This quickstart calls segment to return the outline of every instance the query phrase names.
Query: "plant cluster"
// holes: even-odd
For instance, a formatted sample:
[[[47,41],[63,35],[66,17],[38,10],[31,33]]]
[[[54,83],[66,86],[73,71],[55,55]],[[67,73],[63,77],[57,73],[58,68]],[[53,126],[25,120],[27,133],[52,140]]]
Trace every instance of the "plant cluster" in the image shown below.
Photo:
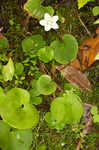
[[[0,41],[0,94],[0,116],[2,120],[0,120],[0,147],[3,150],[29,150],[32,143],[32,130],[37,127],[40,119],[40,111],[37,106],[41,104],[45,101],[50,103],[50,107],[45,114],[44,120],[50,129],[55,129],[59,132],[64,129],[68,125],[78,124],[83,116],[84,109],[82,101],[80,97],[80,90],[78,87],[70,85],[69,83],[64,84],[63,92],[57,92],[58,86],[57,82],[53,79],[52,72],[54,72],[55,66],[56,64],[67,65],[71,62],[76,59],[78,52],[78,43],[76,38],[71,34],[64,34],[62,38],[57,37],[56,39],[48,43],[44,40],[44,36],[39,34],[31,34],[25,36],[22,40],[21,45],[22,49],[22,53],[25,59],[21,61],[16,61],[12,56],[15,51],[11,51],[10,43],[8,39],[1,34]],[[43,6],[43,0],[28,0],[24,5],[24,10],[28,11],[29,15],[38,20],[40,25],[44,26],[44,30],[48,32],[52,29],[59,29],[59,25],[56,22],[61,19],[57,15],[53,16],[55,12],[52,6]],[[91,112],[93,116],[94,123],[99,122],[99,116],[97,107],[92,107]],[[38,64],[39,62],[47,67],[51,65],[53,70],[51,73],[47,72],[41,72]],[[79,9],[89,2],[95,0],[78,0],[78,7]],[[39,145],[41,146],[37,146],[36,150],[46,150],[46,145],[44,144]],[[99,8],[98,6],[93,9],[94,16],[99,15]],[[14,21],[9,19],[9,23],[12,27],[14,25]],[[95,24],[99,23],[99,20],[96,20]],[[20,30],[19,26],[16,27]]]

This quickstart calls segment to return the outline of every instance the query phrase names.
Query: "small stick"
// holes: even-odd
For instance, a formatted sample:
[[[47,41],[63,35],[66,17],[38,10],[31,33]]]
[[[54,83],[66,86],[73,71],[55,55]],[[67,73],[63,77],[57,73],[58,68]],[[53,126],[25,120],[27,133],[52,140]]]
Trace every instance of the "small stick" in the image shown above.
[[[81,143],[81,139],[78,141],[77,148],[76,150],[80,150]]]
[[[78,13],[77,14],[78,18],[80,22],[87,32],[89,36],[90,35],[91,37],[91,33],[87,28],[80,17]]]

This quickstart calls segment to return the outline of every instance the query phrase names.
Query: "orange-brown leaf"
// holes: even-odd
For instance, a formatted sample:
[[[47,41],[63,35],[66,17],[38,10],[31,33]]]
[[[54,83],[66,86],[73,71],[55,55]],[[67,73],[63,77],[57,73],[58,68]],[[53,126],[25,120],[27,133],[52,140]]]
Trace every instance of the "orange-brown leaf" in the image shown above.
[[[79,48],[78,56],[79,58],[82,70],[86,69],[92,65],[94,63],[95,59],[96,56],[99,51],[99,38],[98,34],[95,38],[91,37],[87,39],[87,40],[83,42],[81,46]],[[97,35],[99,31],[97,29]]]

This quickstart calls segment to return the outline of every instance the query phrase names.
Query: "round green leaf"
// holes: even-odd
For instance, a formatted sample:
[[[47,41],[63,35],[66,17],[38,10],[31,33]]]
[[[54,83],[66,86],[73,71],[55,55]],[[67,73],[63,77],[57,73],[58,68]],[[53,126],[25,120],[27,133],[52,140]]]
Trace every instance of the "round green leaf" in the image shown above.
[[[65,98],[63,97],[59,97],[55,99],[54,100],[51,104],[51,111],[52,115],[56,121],[64,123],[71,123],[72,117],[71,112],[70,114],[71,107],[71,105],[70,107],[67,103],[66,105]]]
[[[20,88],[15,88],[11,89],[11,90],[7,92],[5,100],[3,106],[1,113],[1,115],[4,121],[6,122],[13,127],[21,129],[26,129],[34,127],[37,125],[39,118],[38,112],[37,111],[35,107],[30,104],[30,97],[29,93],[25,90]]]
[[[24,69],[24,67],[22,63],[16,63],[15,66],[15,70],[17,75],[21,75],[23,73]]]
[[[67,92],[67,93],[64,97],[66,101],[66,104],[69,105],[71,114],[71,122],[79,122],[81,117],[82,117],[83,113],[83,105],[82,105],[80,97],[75,94],[71,91]]]
[[[9,136],[9,142],[10,150],[29,150],[30,147],[32,143],[32,130],[28,129],[29,130],[22,130],[12,129],[12,131],[10,131]]]
[[[99,124],[99,114],[93,116],[93,120],[96,124],[98,122]]]
[[[0,148],[2,148],[2,150],[29,150],[30,147],[32,143],[32,130],[28,129],[30,130],[21,130],[10,128],[12,127],[7,124],[2,120],[0,120]]]
[[[6,37],[2,37],[4,38],[0,38],[0,49],[8,48],[9,46],[9,45],[8,41]]]
[[[32,55],[30,54],[35,55],[36,55],[37,51],[41,48],[45,46],[45,42],[42,37],[41,35],[32,35],[34,36],[29,36],[25,38],[22,42],[22,47],[25,54],[26,55]]]
[[[53,93],[54,91],[55,93],[56,87],[56,83],[53,81],[52,80],[50,76],[46,75],[43,75],[38,79],[37,84],[37,89],[39,92],[40,93],[44,95],[49,95]]]
[[[80,119],[83,113],[83,107],[79,100],[79,99],[76,95],[71,92],[69,92],[63,97],[59,97],[53,100],[52,104],[51,105],[51,111],[52,115],[56,121],[57,120],[59,122],[61,122],[69,124],[73,122],[77,122],[81,120]]]
[[[95,6],[97,7],[94,7],[92,11],[94,16],[95,16],[99,15],[99,6]]]
[[[94,105],[91,109],[92,116],[93,115],[97,115],[98,113],[98,108],[95,106]]]
[[[66,64],[75,59],[77,55],[78,51],[78,45],[77,40],[73,36],[69,34],[65,34],[62,41],[57,40],[51,43],[51,46],[54,50],[54,56],[56,61],[61,64]]]
[[[39,59],[45,63],[47,63],[53,59],[54,57],[54,52],[52,48],[48,46],[47,46],[43,48],[42,48],[38,51],[38,55]]]

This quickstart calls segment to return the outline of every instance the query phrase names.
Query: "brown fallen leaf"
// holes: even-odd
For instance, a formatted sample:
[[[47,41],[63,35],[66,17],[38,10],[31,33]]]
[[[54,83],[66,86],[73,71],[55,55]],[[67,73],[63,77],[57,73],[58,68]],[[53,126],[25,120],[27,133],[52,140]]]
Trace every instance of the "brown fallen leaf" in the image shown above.
[[[94,63],[95,59],[96,56],[99,51],[99,36],[95,37],[96,38],[92,37],[83,42],[81,46],[79,48],[78,56],[79,58],[82,70],[86,69],[92,65]]]
[[[75,84],[79,86],[81,88],[83,88],[90,91],[91,89],[91,85],[88,79],[87,78],[82,72],[71,66],[66,66],[62,65],[60,66],[56,66],[56,69],[59,70],[59,71],[64,73],[64,77],[73,85],[75,85]]]
[[[99,28],[97,28],[96,32],[96,36],[94,37],[90,37],[81,44],[81,46],[79,46],[78,57],[69,64],[69,65],[74,67],[75,68],[82,70],[84,70],[91,66],[94,62],[95,60],[96,55],[99,53]]]

